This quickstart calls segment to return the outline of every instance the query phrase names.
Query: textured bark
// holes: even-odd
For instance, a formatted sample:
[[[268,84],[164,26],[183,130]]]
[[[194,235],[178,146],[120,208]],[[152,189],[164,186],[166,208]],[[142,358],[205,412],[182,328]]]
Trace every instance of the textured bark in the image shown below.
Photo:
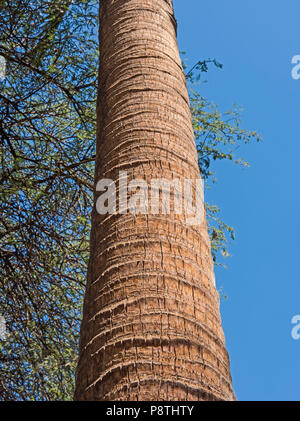
[[[92,217],[91,250],[80,343],[80,355],[77,372],[75,400],[234,400],[229,365],[219,311],[219,300],[214,281],[213,265],[206,222],[199,226],[187,226],[184,215],[135,215],[130,214],[99,216],[94,209]],[[149,181],[154,178],[200,179],[187,89],[176,40],[176,24],[171,0],[105,0],[100,2],[100,61],[97,148],[95,182],[105,178],[118,179],[120,169],[128,171],[129,178],[139,178]]]

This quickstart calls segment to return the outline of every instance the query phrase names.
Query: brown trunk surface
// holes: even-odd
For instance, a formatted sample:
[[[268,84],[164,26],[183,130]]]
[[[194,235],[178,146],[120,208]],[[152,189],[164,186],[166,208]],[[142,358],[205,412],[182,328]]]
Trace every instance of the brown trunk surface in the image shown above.
[[[234,400],[228,355],[226,350],[219,309],[219,298],[215,286],[209,238],[205,221],[196,227],[185,224],[185,215],[135,215],[129,214],[100,216],[94,209],[92,217],[91,250],[80,343],[80,355],[77,372],[75,400],[175,400]],[[95,182],[107,178],[118,180],[120,170],[128,171],[129,179],[136,178],[148,180],[159,178],[184,180],[200,178],[187,89],[176,40],[176,24],[171,0],[102,0],[100,4],[100,61],[97,148]]]

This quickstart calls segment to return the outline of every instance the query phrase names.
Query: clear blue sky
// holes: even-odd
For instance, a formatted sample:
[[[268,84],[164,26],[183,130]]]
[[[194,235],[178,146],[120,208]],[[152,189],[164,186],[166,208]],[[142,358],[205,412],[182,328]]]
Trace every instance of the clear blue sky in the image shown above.
[[[215,58],[224,65],[223,70],[211,70],[207,77],[208,83],[201,86],[200,94],[218,103],[223,110],[232,107],[234,101],[245,108],[243,123],[245,128],[258,130],[264,137],[263,143],[245,146],[241,153],[250,163],[252,168],[243,170],[230,164],[217,165],[218,183],[209,194],[209,200],[217,203],[223,209],[222,216],[225,221],[236,228],[237,237],[231,248],[233,257],[227,260],[228,270],[216,269],[218,287],[223,286],[229,299],[221,304],[224,331],[231,360],[234,387],[239,400],[300,400],[300,341],[292,340],[292,316],[300,314],[299,257],[299,220],[300,210],[299,185],[300,153],[299,131],[300,127],[300,80],[292,80],[292,57],[300,54],[299,20],[300,12],[300,0],[279,1],[201,0],[174,0],[175,11],[179,26],[178,30],[179,46],[185,53],[191,66],[200,59]]]

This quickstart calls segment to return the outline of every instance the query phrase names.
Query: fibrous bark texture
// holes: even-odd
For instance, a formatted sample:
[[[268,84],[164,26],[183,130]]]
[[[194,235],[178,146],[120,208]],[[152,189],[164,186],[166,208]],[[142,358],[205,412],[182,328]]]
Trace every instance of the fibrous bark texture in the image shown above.
[[[205,220],[201,225],[191,226],[186,224],[185,215],[168,214],[120,214],[100,216],[94,209],[92,217],[91,250],[80,343],[80,355],[77,372],[75,400],[147,400],[234,400],[234,396],[219,309],[219,300],[215,285],[209,238]],[[97,147],[95,182],[107,178],[118,181],[119,171],[127,171],[129,179],[138,178],[149,182],[154,178],[173,180],[196,179],[200,178],[187,89],[176,40],[176,24],[171,0],[102,0],[100,4],[100,57]]]

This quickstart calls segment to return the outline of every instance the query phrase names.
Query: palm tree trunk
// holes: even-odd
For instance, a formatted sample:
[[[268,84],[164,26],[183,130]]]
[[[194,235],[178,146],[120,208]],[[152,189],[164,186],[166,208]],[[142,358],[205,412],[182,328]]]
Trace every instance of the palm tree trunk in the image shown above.
[[[134,214],[129,213],[101,216],[94,209],[92,217],[91,250],[80,343],[80,355],[77,372],[75,400],[175,400],[235,400],[219,310],[219,300],[215,285],[209,238],[205,221],[197,226],[186,225],[185,215],[177,215],[172,208],[170,215]],[[200,178],[187,89],[176,40],[176,24],[171,0],[102,0],[100,4],[100,57],[97,146],[95,184],[104,177],[118,181],[119,171],[128,171],[128,179],[143,179],[149,183],[151,179],[163,178],[171,181]],[[100,195],[95,190],[95,200]]]

